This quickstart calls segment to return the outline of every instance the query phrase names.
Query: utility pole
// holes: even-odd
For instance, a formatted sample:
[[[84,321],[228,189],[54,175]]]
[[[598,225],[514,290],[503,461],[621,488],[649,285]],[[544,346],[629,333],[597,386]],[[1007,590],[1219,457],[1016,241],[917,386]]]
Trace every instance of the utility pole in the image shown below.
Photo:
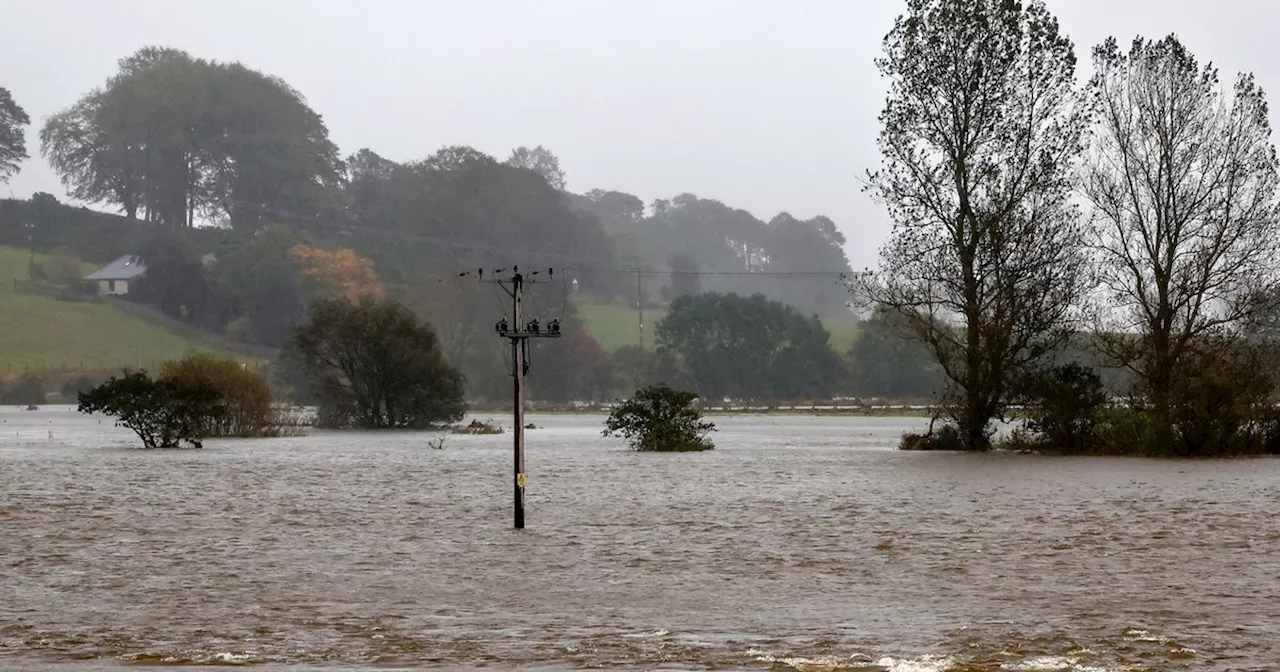
[[[638,314],[638,322],[639,344],[640,350],[644,351],[644,333],[643,310],[642,275],[642,271],[636,270],[637,290],[636,298]]]
[[[513,267],[510,278],[499,278],[492,281],[500,285],[508,294],[512,301],[512,320],[509,324],[505,315],[495,326],[496,335],[510,340],[512,351],[514,449],[513,462],[514,527],[522,530],[525,526],[525,508],[524,493],[525,479],[524,422],[524,397],[523,380],[529,369],[528,351],[528,338],[557,338],[561,336],[559,320],[553,318],[544,331],[536,318],[527,323],[523,322],[523,288],[526,283],[539,282],[520,273],[518,267]],[[553,277],[554,269],[547,269],[548,276]],[[537,276],[541,271],[534,271],[530,276]]]

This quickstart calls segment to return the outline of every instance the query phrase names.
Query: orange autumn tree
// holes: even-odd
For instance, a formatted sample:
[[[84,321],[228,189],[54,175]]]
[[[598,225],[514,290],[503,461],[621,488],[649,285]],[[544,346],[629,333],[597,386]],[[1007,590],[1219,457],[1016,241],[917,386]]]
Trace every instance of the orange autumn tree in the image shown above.
[[[383,298],[386,292],[378,277],[370,260],[347,248],[342,248],[332,251],[297,243],[290,251],[290,255],[311,290],[320,298],[331,299],[343,298],[354,303],[365,297]]]

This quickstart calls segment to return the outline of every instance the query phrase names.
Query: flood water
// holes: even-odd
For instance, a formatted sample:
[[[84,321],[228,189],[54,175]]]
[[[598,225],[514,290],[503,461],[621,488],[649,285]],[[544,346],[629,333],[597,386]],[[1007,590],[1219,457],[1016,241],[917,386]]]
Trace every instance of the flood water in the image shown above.
[[[910,418],[718,417],[717,450],[700,454],[638,454],[599,436],[602,417],[531,416],[543,428],[528,432],[528,529],[511,530],[510,436],[449,436],[440,451],[428,447],[429,433],[319,433],[299,438],[207,442],[203,450],[142,452],[130,432],[50,406],[36,411],[0,410],[0,669],[97,670],[156,665],[258,665],[276,669],[516,668],[965,670],[1280,670],[1280,460],[1185,461],[911,453],[891,450],[901,432],[922,422]]]

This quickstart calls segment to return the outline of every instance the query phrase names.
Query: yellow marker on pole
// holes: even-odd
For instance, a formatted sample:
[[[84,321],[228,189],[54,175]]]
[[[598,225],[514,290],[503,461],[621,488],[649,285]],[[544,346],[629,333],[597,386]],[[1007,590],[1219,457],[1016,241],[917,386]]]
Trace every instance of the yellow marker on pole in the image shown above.
[[[525,484],[525,474],[520,472],[517,476],[517,487],[523,488]]]

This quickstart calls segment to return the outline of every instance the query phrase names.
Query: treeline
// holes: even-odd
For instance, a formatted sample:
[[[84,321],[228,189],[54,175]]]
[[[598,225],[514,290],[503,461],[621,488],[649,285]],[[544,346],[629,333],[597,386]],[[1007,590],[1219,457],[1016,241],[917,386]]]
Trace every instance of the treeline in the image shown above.
[[[417,282],[384,280],[375,262],[349,247],[323,246],[307,231],[280,224],[266,225],[250,235],[211,226],[174,230],[169,227],[62,205],[45,193],[27,201],[0,201],[0,231],[31,232],[33,248],[66,260],[72,270],[78,257],[102,262],[124,253],[136,254],[147,270],[125,298],[148,305],[179,321],[222,334],[234,342],[279,349],[313,303],[335,299],[392,298],[434,326],[445,358],[465,374],[467,394],[472,399],[502,401],[510,395],[508,344],[492,334],[493,324],[504,315],[505,298],[496,287],[457,275],[472,270],[460,264],[437,264]],[[694,284],[667,306],[667,317],[652,328],[651,348],[625,347],[612,354],[599,345],[578,315],[574,301],[583,299],[558,282],[529,286],[526,310],[561,319],[564,337],[553,343],[535,343],[528,391],[531,399],[562,402],[611,400],[648,384],[677,383],[706,397],[751,400],[823,399],[843,395],[927,398],[940,389],[941,379],[921,348],[907,339],[902,324],[879,314],[866,321],[853,351],[836,352],[817,317],[758,293],[749,296],[704,292]],[[72,281],[74,275],[37,265],[34,271],[52,281]],[[0,240],[3,244],[22,245],[20,238]]]
[[[834,276],[850,269],[842,249],[844,239],[828,217],[797,218],[785,212],[766,222],[717,201],[684,194],[645,206],[636,195],[597,188],[581,195],[568,192],[558,158],[546,148],[518,147],[503,161],[469,147],[446,147],[427,157],[397,163],[366,147],[343,159],[330,139],[321,115],[309,107],[303,95],[281,79],[237,63],[210,61],[173,48],[146,47],[120,61],[115,75],[42,124],[39,148],[74,199],[115,208],[128,219],[149,222],[175,232],[209,223],[248,237],[269,225],[283,225],[322,245],[348,247],[371,259],[386,282],[420,284],[441,265],[557,267],[569,271],[581,290],[606,303],[619,295],[635,300],[633,280],[617,270],[670,271],[673,275],[641,290],[640,302],[663,301],[701,289],[765,295],[822,316],[845,315],[847,298]],[[798,283],[769,273],[828,272],[826,283]],[[684,282],[697,273],[722,273],[701,287]],[[20,130],[27,119],[12,119],[9,127]],[[722,274],[758,274],[746,279]]]
[[[993,446],[995,423],[1018,407],[1029,421],[1009,442],[1017,447],[1061,451],[1196,456],[1280,451],[1276,332],[1280,310],[1280,175],[1265,96],[1251,73],[1224,85],[1213,65],[1201,63],[1175,35],[1152,41],[1138,36],[1125,50],[1113,37],[1092,49],[1092,78],[1077,86],[1075,48],[1043,1],[925,0],[912,2],[887,36],[878,68],[891,84],[880,127],[881,168],[870,175],[871,188],[887,207],[895,226],[877,274],[850,287],[900,319],[926,348],[946,378],[943,427],[926,437],[906,437],[911,446],[982,450]],[[1062,362],[1064,349],[1085,344],[1096,367]],[[1098,367],[1122,371],[1107,390]]]
[[[451,146],[414,161],[392,161],[367,148],[341,159],[319,114],[283,80],[239,64],[206,60],[172,48],[147,47],[121,60],[116,74],[41,125],[40,149],[73,198],[117,209],[123,218],[60,206],[48,193],[0,207],[0,242],[101,262],[126,254],[138,255],[148,272],[128,296],[196,326],[254,345],[279,348],[313,303],[334,299],[393,298],[436,326],[444,355],[463,370],[471,398],[505,399],[508,384],[503,345],[489,330],[501,311],[491,286],[456,280],[462,272],[503,267],[556,268],[562,281],[531,296],[562,321],[565,339],[536,347],[529,393],[535,398],[561,401],[610,398],[655,371],[689,381],[711,393],[770,398],[821,396],[846,390],[844,356],[819,340],[812,315],[852,319],[838,275],[849,270],[841,235],[828,217],[796,218],[785,212],[765,222],[740,209],[687,193],[646,206],[637,196],[607,189],[570,194],[556,155],[543,147],[519,147],[503,161],[469,147]],[[797,380],[793,367],[778,363],[766,381],[712,380],[682,348],[695,345],[674,339],[661,353],[607,353],[588,333],[575,311],[574,302],[664,304],[709,291],[762,297],[754,308],[767,312],[795,308],[787,318],[811,331],[776,356],[757,346],[753,354],[774,358],[814,349],[823,373],[811,384]],[[646,270],[638,297],[632,270]]]

